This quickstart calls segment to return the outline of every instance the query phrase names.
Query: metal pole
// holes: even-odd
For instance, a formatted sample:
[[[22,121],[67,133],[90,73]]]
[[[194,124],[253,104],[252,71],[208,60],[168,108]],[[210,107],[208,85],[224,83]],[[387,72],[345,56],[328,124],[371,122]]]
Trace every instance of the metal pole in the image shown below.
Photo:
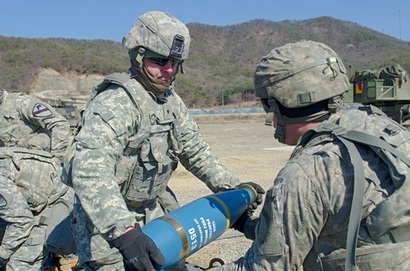
[[[401,12],[399,8],[399,38],[401,41]]]

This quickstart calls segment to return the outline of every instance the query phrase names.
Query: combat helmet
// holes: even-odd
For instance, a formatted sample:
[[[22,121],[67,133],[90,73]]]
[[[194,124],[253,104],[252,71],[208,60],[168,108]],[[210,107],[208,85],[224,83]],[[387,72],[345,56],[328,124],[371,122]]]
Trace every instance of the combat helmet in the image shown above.
[[[163,57],[172,58],[178,60],[183,60],[187,59],[189,50],[190,40],[189,31],[185,25],[175,17],[168,13],[160,11],[151,11],[145,13],[140,16],[130,30],[127,36],[123,37],[122,44],[127,48],[134,51],[141,48],[143,49],[138,51],[143,55],[147,49],[149,53],[154,53]]]
[[[271,50],[269,54],[262,58],[256,69],[254,77],[254,81],[256,96],[265,99],[273,98],[282,105],[287,108],[297,108],[307,106],[343,94],[349,87],[349,81],[346,73],[346,69],[340,57],[329,47],[323,43],[311,41],[299,41],[301,42],[290,43],[278,48]]]
[[[260,97],[265,110],[268,114],[267,119],[267,124],[271,126],[272,113],[277,114],[278,122],[282,126],[287,123],[297,123],[309,121],[320,121],[323,117],[339,110],[343,104],[341,97],[349,88],[349,82],[346,69],[340,57],[328,46],[323,43],[303,40],[295,43],[289,43],[283,46],[271,50],[269,54],[263,57],[257,67],[254,76],[255,95]]]

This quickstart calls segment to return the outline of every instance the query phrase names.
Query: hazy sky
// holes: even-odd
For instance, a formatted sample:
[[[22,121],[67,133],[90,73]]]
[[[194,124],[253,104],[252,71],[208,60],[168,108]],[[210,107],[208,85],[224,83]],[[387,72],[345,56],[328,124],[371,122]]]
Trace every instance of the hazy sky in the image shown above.
[[[195,22],[212,25],[231,25],[249,21],[253,19],[265,19],[277,22],[284,20],[302,20],[316,18],[322,16],[330,16],[334,18],[350,21],[405,41],[410,41],[410,0],[391,0],[387,1],[353,0],[288,0],[284,1],[266,0],[205,0],[199,1],[191,0],[52,0],[1,0],[0,21],[0,35],[33,38],[47,38],[51,37],[83,39],[107,39],[120,42],[140,14],[150,10],[157,10],[168,11],[185,23]]]

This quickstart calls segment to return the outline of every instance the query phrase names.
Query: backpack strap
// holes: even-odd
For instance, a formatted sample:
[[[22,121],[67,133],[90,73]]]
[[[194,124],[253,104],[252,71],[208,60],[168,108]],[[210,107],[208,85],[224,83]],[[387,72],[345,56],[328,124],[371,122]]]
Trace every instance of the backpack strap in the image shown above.
[[[346,244],[345,270],[358,270],[356,266],[356,255],[357,239],[359,231],[361,218],[362,214],[362,209],[364,197],[364,182],[361,180],[364,180],[364,171],[363,167],[359,166],[362,162],[361,157],[355,145],[350,141],[346,139],[339,135],[339,140],[343,143],[348,150],[351,162],[353,166],[354,170],[354,184],[351,207],[349,218],[348,230]]]
[[[324,125],[321,130],[324,132],[327,130],[337,137],[343,145],[347,148],[352,166],[354,171],[354,183],[351,207],[349,218],[346,246],[345,270],[350,271],[359,270],[357,266],[356,259],[357,240],[360,226],[364,196],[364,184],[363,180],[365,179],[363,166],[359,166],[362,162],[360,154],[354,143],[344,135],[348,132],[342,127],[332,123]]]
[[[348,150],[350,158],[354,171],[354,184],[351,208],[349,219],[348,229],[346,245],[345,270],[353,271],[358,270],[356,259],[356,255],[357,241],[360,225],[364,195],[364,171],[363,167],[359,166],[362,162],[361,157],[354,142],[365,145],[370,146],[377,155],[381,156],[381,150],[385,150],[389,152],[404,163],[410,167],[410,160],[404,154],[400,152],[387,142],[375,136],[363,132],[352,130],[347,130],[337,124],[331,123],[327,123],[315,131],[319,133],[329,132],[338,138]]]
[[[358,131],[352,131],[347,131],[343,136],[343,137],[352,141],[373,147],[372,149],[379,155],[380,149],[381,149],[385,150],[389,152],[399,159],[408,166],[410,167],[410,160],[406,156],[391,145],[385,141],[377,137]]]

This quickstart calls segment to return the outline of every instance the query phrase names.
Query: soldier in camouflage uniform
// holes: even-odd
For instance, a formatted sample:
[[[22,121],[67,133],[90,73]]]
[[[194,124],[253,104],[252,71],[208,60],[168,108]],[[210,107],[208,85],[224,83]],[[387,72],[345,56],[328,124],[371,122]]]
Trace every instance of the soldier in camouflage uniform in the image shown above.
[[[43,270],[44,263],[51,256],[50,251],[46,246],[46,240],[53,230],[49,226],[53,220],[60,218],[55,212],[55,207],[60,208],[62,203],[67,214],[72,207],[66,204],[71,204],[73,195],[68,192],[69,187],[62,183],[60,177],[60,161],[47,152],[39,150],[32,150],[16,147],[2,148],[0,151],[0,219],[7,223],[0,248],[0,266],[6,267],[6,271],[34,271]],[[66,229],[66,234],[70,234],[69,222]]]
[[[268,114],[267,122],[275,127],[275,137],[281,142],[296,147],[289,160],[275,178],[272,188],[268,190],[263,208],[259,218],[240,219],[242,230],[254,239],[253,244],[243,257],[229,264],[210,270],[333,270],[390,270],[410,270],[410,219],[409,215],[410,205],[410,168],[402,162],[410,158],[410,132],[373,106],[356,105],[347,107],[343,105],[342,96],[349,86],[346,70],[339,56],[325,44],[311,41],[301,41],[275,48],[261,60],[256,69],[254,80],[256,93]],[[354,134],[390,143],[398,149],[403,157],[395,166],[389,162],[382,149],[365,141],[355,145],[340,136],[346,131],[353,131],[346,134]],[[357,244],[357,258],[348,252],[356,250]],[[352,219],[359,215],[356,224]],[[363,176],[355,175],[361,172]],[[348,236],[352,233],[353,239]]]
[[[1,108],[0,129],[0,146],[5,147],[20,147],[30,149],[43,150],[49,152],[61,160],[69,144],[69,139],[71,134],[69,123],[65,117],[58,113],[48,104],[33,96],[20,93],[10,93],[5,90],[0,90],[0,104]]]
[[[180,163],[215,192],[234,188],[240,184],[239,180],[231,174],[212,152],[209,146],[202,138],[197,125],[189,114],[187,108],[174,89],[174,81],[177,71],[183,72],[182,63],[187,59],[190,41],[190,35],[185,25],[173,16],[165,12],[153,11],[141,15],[123,40],[123,44],[128,48],[131,62],[129,73],[113,74],[108,76],[94,89],[88,102],[67,158],[67,183],[71,184],[75,190],[77,202],[74,207],[74,216],[73,227],[80,262],[85,270],[153,270],[153,263],[163,265],[164,258],[153,242],[139,228],[154,218],[164,214],[158,199],[165,194],[170,175]],[[260,186],[252,184],[260,194],[259,205],[264,191]],[[175,268],[184,269],[183,263]],[[169,201],[165,198],[161,198],[161,203]]]
[[[27,150],[26,158],[30,156],[37,157],[37,150],[41,153],[40,157],[46,156],[50,159],[58,158],[62,162],[71,135],[69,123],[64,116],[58,113],[48,104],[33,96],[20,93],[10,93],[5,90],[0,90],[0,153],[12,153],[16,150],[22,151]],[[36,226],[35,220],[40,217],[41,211],[34,211],[27,207],[28,199],[23,197],[28,195],[32,192],[28,192],[24,196],[18,191],[20,187],[15,184],[10,186],[5,183],[13,184],[19,177],[11,178],[6,174],[13,176],[13,172],[5,173],[1,180],[0,196],[3,200],[0,213],[0,241],[5,233],[2,243],[2,250],[0,257],[7,259],[11,257],[7,270],[39,270],[43,259],[48,253],[40,253],[45,241],[42,235],[46,226]],[[37,179],[39,172],[47,166],[48,161],[44,165],[40,164],[31,174]],[[44,189],[45,195],[48,188],[39,184],[35,189]],[[36,240],[36,244],[28,248],[30,240]],[[49,184],[49,176],[42,180],[45,184]],[[13,197],[16,194],[16,198],[11,202],[4,199]],[[27,214],[20,218],[21,212],[27,212]],[[60,161],[56,170],[60,170]],[[25,159],[35,164],[34,157],[33,161]],[[60,176],[59,172],[55,172],[58,176]],[[3,156],[1,161],[5,161]],[[60,185],[64,186],[60,181]]]

